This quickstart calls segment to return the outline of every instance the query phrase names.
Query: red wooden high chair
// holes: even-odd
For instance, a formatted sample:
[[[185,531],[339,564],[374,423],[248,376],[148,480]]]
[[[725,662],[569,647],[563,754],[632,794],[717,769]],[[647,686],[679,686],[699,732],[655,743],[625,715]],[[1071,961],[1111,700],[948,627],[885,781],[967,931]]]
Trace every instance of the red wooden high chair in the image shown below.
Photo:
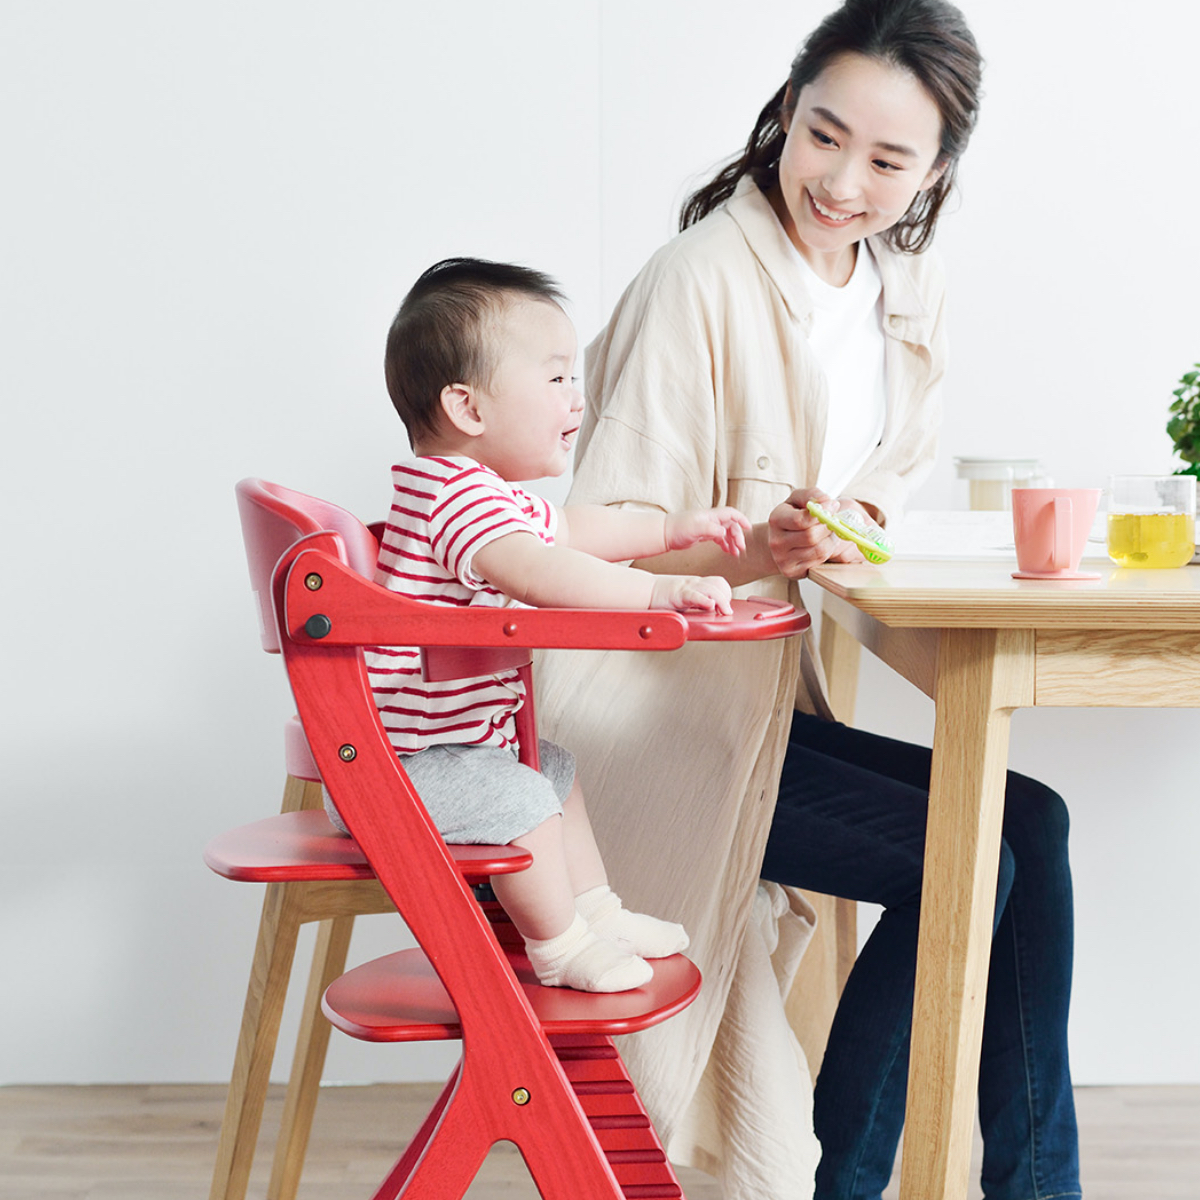
[[[683,955],[656,961],[653,980],[634,991],[599,995],[538,985],[516,935],[496,905],[480,905],[469,884],[528,864],[528,854],[510,847],[447,847],[435,830],[385,734],[371,695],[361,647],[374,644],[420,645],[426,677],[442,679],[516,669],[525,677],[528,700],[517,717],[522,760],[537,765],[529,660],[532,647],[674,649],[690,638],[778,638],[807,627],[808,615],[768,601],[737,602],[734,618],[688,619],[670,612],[471,608],[457,609],[412,601],[371,583],[351,550],[371,535],[341,510],[256,480],[237,487],[250,562],[267,632],[275,628],[307,740],[317,766],[357,845],[421,947],[358,966],[328,986],[323,1006],[332,1023],[353,1036],[373,1041],[462,1040],[462,1058],[432,1109],[375,1195],[376,1200],[410,1196],[461,1197],[496,1140],[516,1143],[542,1195],[567,1200],[609,1197],[678,1197],[682,1193],[611,1039],[663,1021],[690,1003],[700,988],[699,972]]]

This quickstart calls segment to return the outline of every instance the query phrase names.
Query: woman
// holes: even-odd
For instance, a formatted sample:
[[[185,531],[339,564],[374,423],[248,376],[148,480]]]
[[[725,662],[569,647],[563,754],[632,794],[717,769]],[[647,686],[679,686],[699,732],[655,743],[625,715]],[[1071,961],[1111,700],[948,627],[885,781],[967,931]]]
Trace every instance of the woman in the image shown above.
[[[749,592],[797,598],[795,581],[821,561],[858,559],[857,549],[832,537],[804,508],[812,497],[886,523],[932,466],[946,351],[942,270],[927,247],[976,117],[981,60],[960,13],[942,0],[849,0],[811,35],[759,119],[743,154],[684,205],[681,235],[660,250],[631,284],[587,357],[587,409],[571,499],[666,509],[735,504],[755,522],[747,554],[733,565],[702,548],[666,556],[652,569],[725,576]],[[821,1145],[814,1192],[822,1200],[877,1199],[888,1180],[902,1126],[930,753],[833,723],[813,654],[795,642],[695,647],[671,656],[577,656],[550,664],[543,707],[558,738],[578,748],[605,854],[631,900],[685,923],[706,982],[703,996],[686,1014],[627,1047],[627,1058],[672,1155],[721,1176],[727,1197],[806,1198],[813,1194],[813,1125]],[[1079,1196],[1077,1139],[1065,1042],[1073,935],[1063,801],[1039,784],[1010,774],[979,1092],[988,1200]],[[886,909],[845,987],[808,1116],[803,1063],[782,1006],[810,925],[799,887],[880,903]]]

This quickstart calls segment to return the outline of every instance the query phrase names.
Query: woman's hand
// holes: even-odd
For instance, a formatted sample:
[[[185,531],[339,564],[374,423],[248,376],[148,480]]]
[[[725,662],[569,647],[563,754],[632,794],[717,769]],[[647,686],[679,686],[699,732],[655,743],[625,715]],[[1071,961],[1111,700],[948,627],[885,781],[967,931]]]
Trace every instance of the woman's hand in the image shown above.
[[[778,572],[789,579],[802,579],[814,567],[826,562],[865,562],[861,553],[853,543],[839,538],[813,516],[806,507],[809,500],[815,500],[829,511],[837,511],[841,505],[852,502],[834,500],[819,489],[795,489],[788,499],[774,509],[769,516],[767,530],[768,545]]]
[[[728,615],[732,614],[730,585],[724,578],[717,576],[700,577],[667,575],[654,578],[650,608],[666,608],[681,612],[694,611],[705,611]]]
[[[711,509],[668,513],[664,520],[664,538],[667,551],[685,549],[701,541],[714,541],[728,554],[738,558],[746,549],[745,533],[751,529],[751,522],[740,512],[731,506]]]

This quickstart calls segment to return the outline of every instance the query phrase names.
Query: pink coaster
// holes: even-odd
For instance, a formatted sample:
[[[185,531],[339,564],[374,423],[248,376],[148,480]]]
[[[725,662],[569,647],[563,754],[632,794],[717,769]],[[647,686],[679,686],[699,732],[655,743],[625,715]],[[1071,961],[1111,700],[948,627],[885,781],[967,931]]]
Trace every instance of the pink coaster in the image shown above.
[[[1012,572],[1012,577],[1016,579],[1044,580],[1053,581],[1096,581],[1102,578],[1101,573],[1078,571],[1072,572],[1068,571],[1048,572],[1025,572],[1020,570]]]

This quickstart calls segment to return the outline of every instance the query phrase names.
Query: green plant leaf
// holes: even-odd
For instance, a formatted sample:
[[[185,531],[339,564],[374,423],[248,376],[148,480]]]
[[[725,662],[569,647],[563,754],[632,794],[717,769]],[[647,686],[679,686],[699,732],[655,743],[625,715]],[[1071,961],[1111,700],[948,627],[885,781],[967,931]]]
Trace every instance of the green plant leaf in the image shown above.
[[[1191,463],[1200,463],[1200,362],[1196,362],[1181,378],[1178,386],[1172,392],[1174,399],[1168,407],[1167,435],[1171,438],[1176,454],[1185,461]]]

